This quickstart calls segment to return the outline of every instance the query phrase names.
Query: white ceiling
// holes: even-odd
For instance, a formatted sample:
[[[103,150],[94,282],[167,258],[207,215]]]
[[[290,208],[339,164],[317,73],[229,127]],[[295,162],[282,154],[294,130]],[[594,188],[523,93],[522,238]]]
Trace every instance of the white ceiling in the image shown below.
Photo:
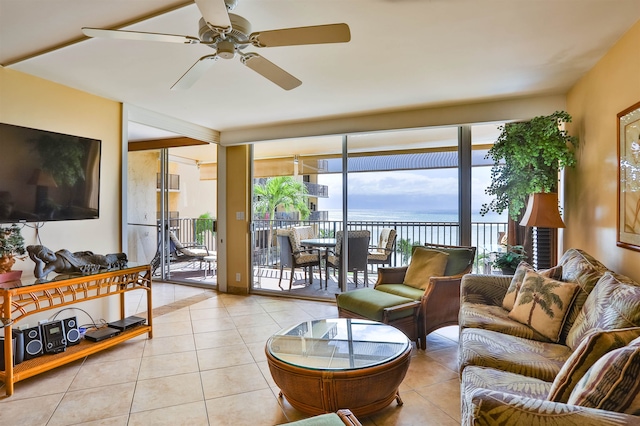
[[[0,0],[0,65],[108,98],[123,102],[223,132],[263,125],[356,114],[540,94],[564,94],[640,17],[640,0],[240,0],[234,12],[251,21],[253,31],[344,22],[350,26],[352,39],[349,43],[252,49],[303,81],[303,85],[287,92],[234,60],[219,60],[200,81],[186,91],[168,90],[199,57],[213,53],[207,46],[106,39],[86,39],[80,31],[83,26],[109,28],[177,6],[185,5],[125,28],[132,30],[197,36],[200,14],[195,4],[187,1],[161,0]],[[71,45],[42,54],[37,53],[71,41]]]

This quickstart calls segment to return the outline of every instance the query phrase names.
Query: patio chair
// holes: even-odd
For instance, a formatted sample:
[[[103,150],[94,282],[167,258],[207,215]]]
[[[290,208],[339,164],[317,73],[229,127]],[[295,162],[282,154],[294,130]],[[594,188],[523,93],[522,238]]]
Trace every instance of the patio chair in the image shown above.
[[[321,268],[321,257],[317,249],[305,248],[300,245],[300,234],[296,228],[278,230],[277,235],[277,239],[280,250],[280,277],[278,285],[282,290],[281,284],[283,273],[283,267],[291,268],[289,284],[289,289],[291,291],[295,268],[303,268],[305,275],[305,283],[307,279],[307,273],[309,273],[309,283],[313,285],[313,266],[318,266],[320,283],[320,287],[322,287]]]
[[[357,283],[358,271],[364,271],[364,284],[368,286],[367,256],[370,237],[370,231],[366,230],[358,230],[356,231],[348,231],[348,258],[347,260],[348,272],[353,272],[354,282],[357,288]],[[342,274],[341,270],[343,263],[343,253],[342,249],[343,235],[343,231],[336,231],[336,245],[334,251],[328,249],[325,266],[325,289],[326,289],[328,278],[328,269],[331,267],[339,271],[338,282],[341,283]]]
[[[369,252],[367,258],[368,264],[373,265],[373,264],[380,265],[387,265],[391,266],[391,260],[395,245],[397,235],[395,229],[391,228],[383,228],[380,233],[378,245],[369,247]]]
[[[475,247],[440,245],[434,244],[414,247],[414,255],[411,262],[419,262],[436,252],[447,253],[443,273],[436,275],[418,275],[421,281],[419,285],[406,283],[411,265],[399,267],[382,267],[378,269],[378,278],[374,289],[361,289],[338,294],[336,298],[340,317],[369,319],[384,322],[397,327],[418,344],[422,349],[426,349],[426,336],[439,328],[458,324],[458,317],[460,306],[460,284],[463,275],[471,272],[476,251]],[[412,302],[420,307],[417,312],[411,311]],[[412,268],[412,278],[419,269]],[[417,254],[416,250],[425,250],[431,253],[421,252]]]

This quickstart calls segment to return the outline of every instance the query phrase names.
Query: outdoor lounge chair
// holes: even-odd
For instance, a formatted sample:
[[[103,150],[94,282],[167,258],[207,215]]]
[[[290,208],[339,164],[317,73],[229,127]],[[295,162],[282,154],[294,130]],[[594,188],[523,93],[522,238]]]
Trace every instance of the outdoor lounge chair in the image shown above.
[[[184,243],[179,240],[173,231],[169,231],[169,256],[168,261],[172,262],[199,261],[201,269],[205,257],[211,258],[211,256],[215,255],[215,252],[210,252],[204,244],[200,244],[196,242],[192,242]],[[152,273],[154,273],[160,265],[161,253],[161,245],[159,240],[156,254],[150,263],[152,267]]]

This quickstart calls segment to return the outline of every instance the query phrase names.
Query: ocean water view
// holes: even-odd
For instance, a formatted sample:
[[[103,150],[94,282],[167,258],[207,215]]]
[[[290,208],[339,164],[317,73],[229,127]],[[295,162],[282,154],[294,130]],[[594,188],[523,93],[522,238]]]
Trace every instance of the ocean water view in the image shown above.
[[[361,209],[350,209],[348,213],[348,221],[355,221],[398,222],[458,222],[458,211],[417,211],[395,210]],[[501,215],[491,212],[483,216],[478,212],[472,212],[472,222],[507,223],[507,213]],[[330,221],[338,221],[342,220],[342,210],[328,210],[328,216]]]

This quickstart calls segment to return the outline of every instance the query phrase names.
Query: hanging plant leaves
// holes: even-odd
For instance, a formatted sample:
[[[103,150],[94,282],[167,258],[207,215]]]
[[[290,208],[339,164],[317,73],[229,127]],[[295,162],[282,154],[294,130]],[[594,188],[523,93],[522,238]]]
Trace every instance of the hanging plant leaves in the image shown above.
[[[571,122],[571,117],[566,111],[557,111],[548,116],[540,116],[527,121],[508,123],[500,127],[501,133],[497,140],[487,154],[486,158],[491,158],[494,163],[491,172],[491,184],[484,192],[495,197],[491,202],[482,206],[480,213],[484,215],[491,211],[501,213],[507,210],[511,218],[516,221],[525,205],[528,194],[557,191],[558,171],[566,167],[573,167],[576,163],[574,151],[578,143],[577,138],[570,136],[560,125]]]

